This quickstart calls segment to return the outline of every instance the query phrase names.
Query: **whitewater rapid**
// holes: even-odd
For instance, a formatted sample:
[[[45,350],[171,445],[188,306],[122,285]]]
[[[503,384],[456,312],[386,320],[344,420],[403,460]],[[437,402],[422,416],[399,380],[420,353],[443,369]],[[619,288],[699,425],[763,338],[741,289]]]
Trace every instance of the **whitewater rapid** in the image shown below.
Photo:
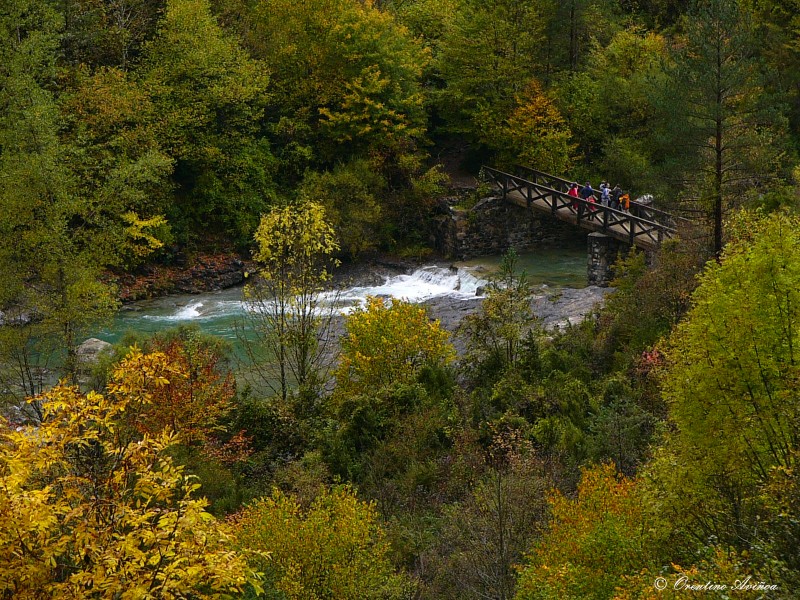
[[[409,274],[389,276],[379,285],[352,287],[323,294],[321,299],[323,304],[334,303],[341,314],[346,314],[358,307],[364,306],[367,296],[401,299],[415,304],[440,297],[451,297],[461,299],[478,298],[481,286],[486,286],[486,281],[472,274],[468,269],[437,266],[425,266]],[[140,319],[178,324],[186,322],[208,321],[241,315],[254,310],[253,306],[241,298],[241,288],[214,294],[204,294],[181,306],[169,306],[138,315]]]

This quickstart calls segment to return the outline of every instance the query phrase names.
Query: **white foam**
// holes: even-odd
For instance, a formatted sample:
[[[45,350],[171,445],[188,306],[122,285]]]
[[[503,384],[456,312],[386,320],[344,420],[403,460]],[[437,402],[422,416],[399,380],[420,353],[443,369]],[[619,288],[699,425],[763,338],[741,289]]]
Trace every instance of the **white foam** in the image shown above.
[[[401,299],[411,302],[421,302],[438,296],[475,297],[478,287],[485,283],[464,269],[454,269],[435,266],[429,266],[417,270],[409,275],[400,275],[387,278],[381,285],[352,287],[339,293],[340,299],[347,304],[358,304],[363,303],[367,296],[390,297]]]
[[[338,307],[341,313],[346,314],[350,312],[356,307],[363,306],[368,296],[390,297],[416,303],[440,296],[453,296],[463,298],[475,298],[479,287],[486,283],[463,268],[456,269],[437,266],[426,266],[408,275],[399,275],[386,278],[382,284],[373,286],[358,286],[321,295],[321,311],[333,301]],[[202,301],[194,301],[167,314],[157,315],[143,315],[147,319],[172,322],[208,320],[226,317],[259,310],[252,302],[239,299],[222,298],[206,295]]]
[[[172,321],[176,322],[183,321],[190,321],[198,319],[202,317],[201,309],[204,305],[204,302],[197,301],[178,308],[174,313],[165,315],[159,314],[142,315],[142,318],[158,321]]]

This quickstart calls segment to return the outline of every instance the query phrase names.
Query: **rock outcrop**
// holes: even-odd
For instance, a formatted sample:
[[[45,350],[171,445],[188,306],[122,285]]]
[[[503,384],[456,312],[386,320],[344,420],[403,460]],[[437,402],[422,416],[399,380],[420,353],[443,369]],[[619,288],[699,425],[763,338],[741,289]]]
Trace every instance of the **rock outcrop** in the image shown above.
[[[95,338],[89,338],[79,345],[76,351],[79,360],[82,366],[87,367],[93,366],[99,362],[100,356],[105,352],[109,352],[112,348],[112,344]]]
[[[550,330],[576,325],[592,314],[595,309],[603,304],[606,295],[612,292],[613,288],[594,286],[583,288],[568,288],[554,289],[544,288],[532,297],[531,302],[532,311],[546,330]],[[456,331],[462,319],[480,309],[483,298],[478,296],[474,298],[457,298],[445,296],[428,300],[424,304],[428,307],[431,317],[440,320],[443,327],[452,333]],[[465,351],[464,340],[455,336],[451,339],[460,355]]]
[[[248,270],[252,270],[243,260],[233,255],[224,254],[220,255],[199,255],[174,266],[150,265],[143,267],[135,274],[122,274],[115,278],[120,290],[120,299],[124,302],[146,299],[172,294],[195,294],[229,288],[242,283]]]

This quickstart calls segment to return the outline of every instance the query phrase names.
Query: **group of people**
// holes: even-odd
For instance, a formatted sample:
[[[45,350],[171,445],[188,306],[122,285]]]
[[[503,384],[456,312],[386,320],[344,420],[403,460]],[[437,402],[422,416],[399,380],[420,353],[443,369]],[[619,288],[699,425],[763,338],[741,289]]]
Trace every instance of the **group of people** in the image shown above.
[[[605,181],[600,184],[599,190],[600,196],[600,204],[617,210],[630,211],[630,197],[629,193],[625,192],[616,184],[613,188]],[[577,198],[581,198],[590,203],[589,210],[593,211],[598,210],[593,205],[598,202],[590,182],[586,182],[585,186],[579,188],[578,183],[572,183],[567,195]],[[573,209],[578,210],[578,202],[573,202]]]

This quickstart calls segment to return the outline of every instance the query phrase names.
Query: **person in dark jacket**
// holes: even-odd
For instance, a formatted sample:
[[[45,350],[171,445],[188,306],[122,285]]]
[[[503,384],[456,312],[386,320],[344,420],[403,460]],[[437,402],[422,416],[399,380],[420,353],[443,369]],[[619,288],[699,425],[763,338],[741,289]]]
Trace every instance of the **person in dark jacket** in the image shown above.
[[[619,210],[620,204],[620,196],[622,195],[622,191],[618,184],[611,190],[610,199],[611,197],[611,207],[614,209]]]

